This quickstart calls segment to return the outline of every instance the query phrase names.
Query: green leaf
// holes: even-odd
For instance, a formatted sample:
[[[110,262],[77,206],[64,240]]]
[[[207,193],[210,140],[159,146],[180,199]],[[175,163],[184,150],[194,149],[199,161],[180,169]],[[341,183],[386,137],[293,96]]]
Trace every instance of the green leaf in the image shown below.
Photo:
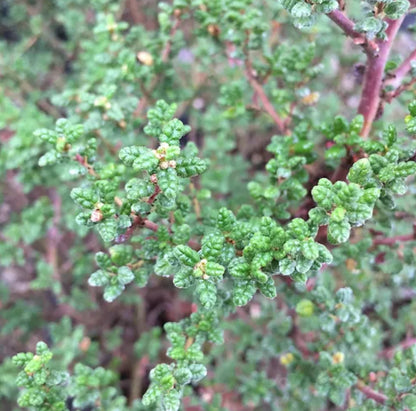
[[[49,151],[39,158],[38,164],[41,168],[42,167],[55,164],[59,162],[62,158],[62,154],[56,151]]]
[[[70,195],[73,200],[79,205],[84,208],[91,209],[93,209],[99,200],[98,196],[97,196],[96,192],[91,189],[85,188],[75,188],[71,191]]]
[[[313,302],[307,299],[303,299],[297,303],[296,308],[296,313],[301,316],[304,317],[309,317],[313,315],[314,311],[314,306]]]
[[[122,266],[130,262],[133,256],[133,250],[132,246],[128,245],[117,244],[109,248],[110,258],[112,263],[118,266]]]
[[[234,215],[232,211],[224,207],[223,207],[219,210],[217,218],[217,225],[220,230],[228,232],[231,231],[236,221],[235,215]]]
[[[176,163],[176,170],[179,176],[184,177],[189,177],[202,174],[207,170],[208,165],[206,160],[203,160],[197,157],[183,157],[178,159]]]
[[[108,302],[112,302],[121,294],[125,287],[122,284],[118,283],[119,284],[115,284],[107,285],[105,288],[103,298]]]
[[[217,277],[215,278],[221,277],[223,276],[225,269],[222,265],[209,261],[208,260],[206,267],[206,275],[208,275],[210,277]]]
[[[301,251],[305,258],[311,260],[315,260],[318,258],[319,254],[319,248],[317,243],[312,239],[307,239],[309,240],[304,241],[301,246]]]
[[[183,245],[178,245],[174,250],[174,254],[181,264],[189,267],[193,267],[200,261],[200,257],[198,253],[194,250],[187,246]]]
[[[89,285],[96,287],[99,286],[106,286],[109,282],[108,276],[106,272],[103,270],[99,270],[95,272],[90,276],[88,281]]]
[[[177,390],[173,389],[172,389],[164,396],[163,401],[163,406],[165,411],[178,411],[180,407],[180,401],[181,397],[179,392]]]
[[[207,375],[207,371],[206,367],[202,364],[198,364],[194,363],[196,364],[190,364],[188,367],[189,370],[192,374],[192,382],[195,383],[196,383],[202,379]]]
[[[234,258],[230,263],[228,267],[228,270],[231,276],[237,278],[246,278],[249,276],[250,270],[250,266],[244,259],[240,258]]]
[[[350,182],[359,184],[363,186],[369,181],[373,174],[373,171],[371,167],[370,160],[367,158],[362,158],[355,162],[351,168],[349,172],[347,177]]]
[[[409,1],[405,0],[393,0],[395,1],[388,2],[384,8],[384,13],[385,11],[386,16],[392,19],[397,19],[404,15],[408,10],[410,6],[410,5]]]
[[[254,285],[252,281],[240,281],[235,283],[233,291],[233,301],[236,306],[243,306],[247,304],[253,297],[256,291],[256,287]]]
[[[173,168],[168,168],[165,170],[159,170],[157,174],[158,184],[161,190],[166,197],[170,199],[175,199],[178,193],[179,189],[179,179],[176,172]]]
[[[113,218],[109,218],[97,224],[97,228],[102,238],[105,242],[108,242],[113,241],[117,234],[117,223],[115,219]]]
[[[272,277],[268,277],[266,282],[258,284],[258,287],[261,293],[266,297],[271,299],[275,298],[277,294],[276,287],[274,281]]]
[[[190,132],[191,127],[182,123],[179,119],[173,119],[163,126],[162,133],[159,137],[160,142],[166,142],[175,145],[179,144],[179,140],[186,134]]]
[[[279,271],[284,275],[291,275],[294,271],[296,267],[296,261],[288,258],[284,258],[286,259],[282,259],[279,263]]]
[[[299,1],[291,8],[290,12],[294,18],[302,18],[309,17],[312,13],[312,9],[310,5],[301,1]]]
[[[202,280],[200,280],[197,285],[196,290],[196,292],[200,300],[202,305],[207,309],[208,309],[212,308],[215,304],[217,299],[217,289],[215,284],[208,281]]]
[[[143,405],[146,406],[150,406],[158,401],[162,394],[162,391],[160,387],[155,384],[151,384],[143,396],[142,401]]]
[[[224,237],[221,235],[212,234],[212,233],[205,236],[202,241],[201,251],[202,255],[206,258],[210,258],[214,259],[218,257],[221,253],[223,249],[224,243]]]
[[[343,243],[347,241],[350,235],[350,231],[351,227],[347,220],[338,221],[330,220],[328,227],[328,239],[331,243],[336,244]]]
[[[323,178],[319,180],[317,187],[316,185],[312,190],[312,196],[317,205],[328,211],[332,208],[333,200],[334,199],[333,186],[331,182],[327,178]]]
[[[121,266],[117,271],[117,277],[120,283],[124,285],[128,284],[133,281],[135,277],[134,274],[130,268],[126,266]]]

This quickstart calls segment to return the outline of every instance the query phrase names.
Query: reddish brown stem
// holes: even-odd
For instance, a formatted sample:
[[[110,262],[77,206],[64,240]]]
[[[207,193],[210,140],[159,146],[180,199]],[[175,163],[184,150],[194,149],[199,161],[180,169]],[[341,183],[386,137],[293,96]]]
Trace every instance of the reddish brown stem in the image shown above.
[[[258,81],[254,75],[254,74],[251,62],[248,57],[245,60],[245,74],[248,81],[251,86],[260,99],[265,110],[270,116],[278,127],[280,133],[285,133],[285,121],[280,118],[266,94],[262,86]]]
[[[416,337],[412,337],[414,338],[408,338],[398,344],[397,346],[388,348],[384,350],[379,353],[379,356],[383,358],[389,359],[393,358],[394,355],[396,351],[401,350],[407,349],[411,347],[416,344]]]
[[[81,164],[84,168],[85,167],[88,173],[96,178],[99,178],[99,176],[95,171],[92,166],[88,163],[87,158],[88,157],[82,157],[78,152],[75,156],[74,160]]]
[[[377,55],[379,47],[376,42],[368,39],[363,33],[357,32],[354,28],[354,22],[347,17],[341,10],[335,10],[327,14],[329,18],[343,30],[345,34],[353,40],[355,44],[362,46],[365,52],[369,55]]]
[[[359,102],[358,113],[363,115],[364,119],[364,124],[361,133],[362,137],[366,138],[370,132],[373,122],[375,121],[380,104],[384,71],[393,42],[402,23],[404,16],[396,20],[386,19],[388,26],[386,33],[387,39],[383,42],[378,42],[379,46],[379,53],[376,55],[368,54],[363,86],[360,103]]]
[[[416,49],[415,49],[392,74],[392,78],[386,83],[396,88],[399,87],[403,80],[406,75],[410,72],[411,68],[411,63],[412,61],[416,61]]]
[[[377,391],[366,385],[360,381],[356,384],[357,389],[361,391],[367,398],[371,399],[380,404],[385,404],[386,400],[388,399],[386,395]]]
[[[416,240],[416,223],[413,223],[413,232],[410,234],[404,235],[400,235],[388,238],[382,238],[384,237],[377,238],[377,237],[373,239],[373,245],[389,245],[391,246],[396,244],[399,242],[411,241]]]

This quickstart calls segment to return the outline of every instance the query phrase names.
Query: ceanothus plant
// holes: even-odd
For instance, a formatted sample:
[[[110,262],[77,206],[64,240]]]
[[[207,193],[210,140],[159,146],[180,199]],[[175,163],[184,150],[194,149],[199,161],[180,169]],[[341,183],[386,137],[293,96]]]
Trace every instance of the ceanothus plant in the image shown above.
[[[164,2],[58,0],[49,5],[20,0],[4,4],[0,28],[5,37],[0,46],[8,61],[0,60],[1,78],[5,86],[0,117],[0,168],[6,175],[0,193],[4,206],[0,209],[0,265],[5,268],[0,317],[0,337],[6,348],[0,367],[0,397],[11,410],[14,403],[31,411],[252,410],[416,410],[415,248],[416,103],[414,90],[416,53],[412,29],[408,27],[416,1],[367,0],[363,2],[284,0],[176,0]]]

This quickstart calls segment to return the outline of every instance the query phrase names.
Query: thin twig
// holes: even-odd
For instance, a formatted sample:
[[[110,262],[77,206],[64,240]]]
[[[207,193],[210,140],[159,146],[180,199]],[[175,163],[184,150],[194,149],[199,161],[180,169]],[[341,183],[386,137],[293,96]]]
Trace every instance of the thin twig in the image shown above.
[[[393,42],[402,23],[404,16],[396,20],[386,19],[385,21],[388,25],[386,32],[387,39],[384,42],[379,40],[379,51],[378,55],[374,55],[368,54],[366,68],[360,102],[358,109],[358,113],[363,115],[364,119],[364,124],[361,133],[363,139],[367,137],[376,118],[378,110],[380,105],[384,71],[390,52]]]
[[[388,398],[385,394],[379,392],[366,385],[361,381],[360,381],[356,384],[356,388],[362,392],[367,398],[371,399],[380,404],[385,404]]]
[[[85,167],[88,173],[98,179],[99,179],[99,175],[97,174],[93,168],[88,162],[87,157],[84,157],[77,153],[74,158],[75,162],[76,161],[84,167]]]
[[[335,24],[343,30],[346,35],[352,39],[354,43],[361,46],[368,55],[374,56],[378,54],[379,50],[379,45],[374,41],[367,38],[363,33],[357,32],[354,28],[354,22],[347,17],[341,10],[335,10],[327,14],[327,15]]]
[[[407,338],[396,346],[387,348],[379,353],[379,356],[383,358],[389,359],[393,358],[394,355],[396,351],[401,350],[407,349],[411,347],[416,344],[416,337],[411,337],[413,338]]]
[[[285,121],[278,115],[269,99],[266,94],[262,86],[258,81],[254,74],[252,64],[248,56],[245,60],[245,75],[249,83],[253,89],[260,99],[265,110],[273,120],[278,128],[280,133],[285,133]]]
[[[399,87],[403,80],[406,75],[411,71],[412,65],[412,61],[416,61],[416,49],[411,52],[411,53],[402,63],[400,66],[395,69],[391,75],[391,77],[386,83],[386,84],[391,85],[396,88]]]

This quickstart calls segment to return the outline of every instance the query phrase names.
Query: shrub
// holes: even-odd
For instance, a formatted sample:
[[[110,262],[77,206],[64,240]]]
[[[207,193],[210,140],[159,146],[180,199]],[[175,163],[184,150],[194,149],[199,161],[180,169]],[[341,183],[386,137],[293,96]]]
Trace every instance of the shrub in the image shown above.
[[[151,1],[70,0],[42,1],[5,1],[1,8],[1,61],[0,167],[4,176],[1,188],[1,329],[2,353],[0,396],[8,411],[16,404],[28,410],[166,410],[416,410],[415,243],[416,103],[413,99],[416,53],[411,24],[415,0],[365,0],[361,5],[332,0],[174,0],[168,4]]]

